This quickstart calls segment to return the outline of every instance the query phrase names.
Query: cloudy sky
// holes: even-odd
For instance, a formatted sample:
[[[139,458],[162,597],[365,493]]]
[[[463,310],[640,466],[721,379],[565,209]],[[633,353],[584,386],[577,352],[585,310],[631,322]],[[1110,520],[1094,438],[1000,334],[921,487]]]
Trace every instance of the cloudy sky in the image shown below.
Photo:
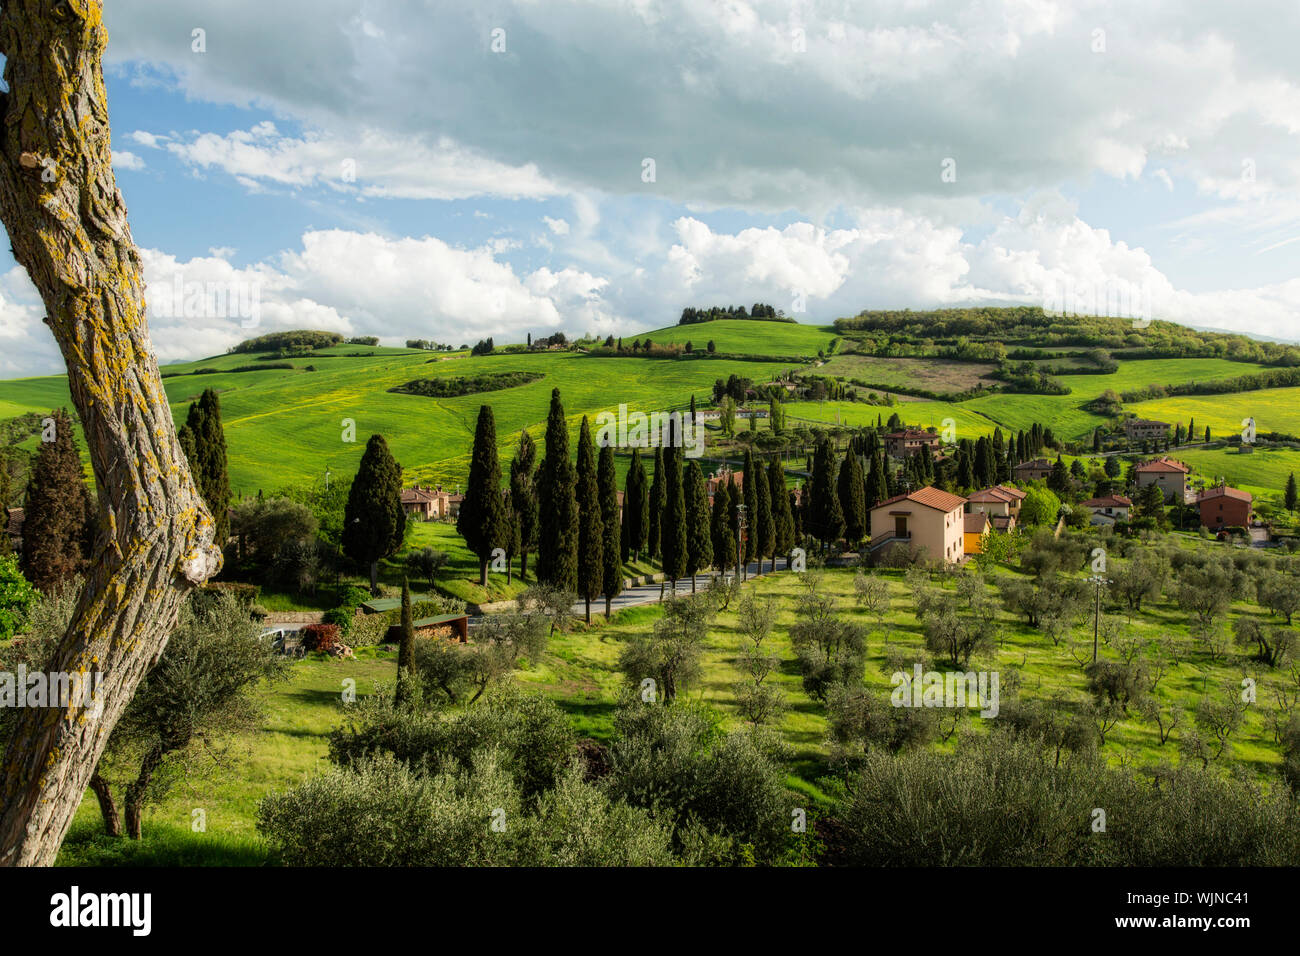
[[[107,68],[116,171],[145,260],[155,346],[161,362],[211,355],[254,333],[301,326],[380,336],[389,345],[417,336],[457,344],[494,334],[498,341],[554,331],[627,333],[672,324],[683,306],[767,301],[804,321],[825,322],[869,308],[1104,300],[1108,294],[1158,318],[1300,340],[1300,5],[1291,0],[1188,3],[1183,0],[809,0],[221,0],[109,0]],[[0,254],[0,375],[40,374],[62,368],[30,283],[6,251]],[[177,284],[207,283],[257,298],[256,326],[245,310],[166,307]]]

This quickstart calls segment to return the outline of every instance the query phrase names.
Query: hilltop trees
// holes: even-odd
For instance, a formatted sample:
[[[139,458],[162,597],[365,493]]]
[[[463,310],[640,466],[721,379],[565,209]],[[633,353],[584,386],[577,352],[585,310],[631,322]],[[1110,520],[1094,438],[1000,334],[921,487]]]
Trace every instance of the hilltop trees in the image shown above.
[[[31,471],[26,492],[22,559],[20,564],[23,574],[30,583],[45,592],[82,573],[91,554],[93,523],[92,499],[83,476],[81,460],[73,439],[73,423],[67,412],[61,409],[52,415],[53,434],[42,442]]]
[[[538,546],[539,506],[536,483],[536,445],[525,429],[520,435],[519,445],[510,467],[510,506],[514,513],[514,521],[518,532],[520,565],[519,573],[521,578],[527,575],[527,560],[529,552]]]
[[[638,561],[647,545],[649,526],[649,499],[645,472],[639,448],[634,448],[632,458],[625,481],[621,536],[622,559],[627,561],[630,553],[633,561]]]
[[[383,436],[377,434],[370,437],[355,477],[350,488],[345,512],[342,545],[345,554],[359,565],[368,567],[372,593],[378,593],[378,562],[397,552],[404,538],[406,518],[401,506],[401,467],[392,456]]]
[[[495,432],[494,418],[491,406],[481,405],[477,421],[466,493],[457,517],[457,529],[479,561],[480,585],[487,586],[488,565],[495,549],[506,547],[510,529],[506,503],[502,493],[500,467]]]
[[[584,416],[581,423],[577,457],[577,476],[575,490],[579,514],[579,525],[577,559],[577,584],[579,596],[585,600],[585,620],[590,623],[590,602],[604,591],[604,531],[601,510],[599,482],[594,453],[594,447],[588,417]]]
[[[598,485],[603,538],[603,594],[606,600],[605,617],[610,618],[612,598],[621,592],[623,584],[621,534],[617,493],[617,478],[612,444],[601,447],[598,464]]]
[[[227,452],[222,425],[219,397],[214,389],[206,388],[197,403],[190,404],[185,424],[178,433],[178,439],[187,456],[199,490],[212,513],[216,528],[216,541],[223,546],[229,537],[229,509],[231,497],[228,475]]]
[[[577,587],[577,561],[579,513],[575,490],[575,474],[569,455],[568,431],[559,390],[553,388],[546,430],[546,453],[541,465],[537,487],[540,504],[537,561],[537,578],[540,583],[550,584],[564,591],[575,591]]]

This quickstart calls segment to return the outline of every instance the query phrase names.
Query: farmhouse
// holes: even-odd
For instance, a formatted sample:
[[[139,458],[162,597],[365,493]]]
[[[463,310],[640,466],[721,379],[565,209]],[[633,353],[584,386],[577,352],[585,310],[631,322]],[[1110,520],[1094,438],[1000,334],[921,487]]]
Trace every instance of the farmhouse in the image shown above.
[[[893,545],[907,546],[914,554],[922,554],[930,560],[961,561],[965,553],[965,531],[964,510],[966,499],[927,485],[917,491],[889,498],[872,508],[870,514],[871,550]]]
[[[1211,530],[1220,530],[1226,527],[1249,527],[1253,498],[1250,493],[1224,485],[1201,491],[1197,499],[1200,515],[1201,525]]]
[[[1029,481],[1046,479],[1051,474],[1053,463],[1045,458],[1038,458],[1018,464],[1012,469],[1014,478],[1018,481]]]
[[[983,512],[971,512],[964,515],[964,554],[969,555],[981,553],[985,539],[992,529],[992,524],[988,514]]]
[[[1004,485],[997,485],[974,493],[967,498],[967,514],[982,513],[988,515],[992,529],[1002,532],[1010,532],[1015,528],[1019,520],[1021,505],[1027,493],[1015,487]]]
[[[919,451],[923,447],[928,447],[933,451],[939,448],[941,442],[939,435],[933,432],[911,429],[901,430],[884,434],[885,449],[888,456],[895,458],[904,458]]]
[[[744,471],[733,471],[725,464],[706,479],[706,492],[711,503],[718,488],[726,486],[733,481],[737,488],[743,489]]]
[[[1086,507],[1092,512],[1091,525],[1112,525],[1118,520],[1127,520],[1133,503],[1130,498],[1120,495],[1109,495],[1083,501],[1080,507]]]
[[[1159,421],[1140,419],[1128,419],[1123,424],[1123,430],[1130,441],[1156,440],[1167,440],[1171,424]]]
[[[1140,464],[1136,467],[1137,482],[1139,489],[1155,484],[1160,487],[1167,501],[1184,501],[1186,493],[1186,478],[1191,469],[1181,462],[1165,457]]]
[[[413,488],[403,489],[401,493],[401,505],[407,515],[418,520],[427,521],[456,516],[464,496],[458,492],[454,495],[445,491],[441,485],[427,488],[417,485]]]

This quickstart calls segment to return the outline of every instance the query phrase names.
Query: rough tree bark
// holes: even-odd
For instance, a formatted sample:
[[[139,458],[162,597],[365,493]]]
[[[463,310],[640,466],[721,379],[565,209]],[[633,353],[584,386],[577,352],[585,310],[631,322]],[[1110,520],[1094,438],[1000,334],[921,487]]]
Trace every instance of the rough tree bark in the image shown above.
[[[0,13],[0,44],[8,93],[0,96],[0,213],[18,262],[26,268],[44,302],[50,327],[66,361],[72,398],[83,424],[97,486],[101,530],[84,588],[68,630],[48,665],[51,670],[102,674],[98,717],[77,701],[67,708],[23,709],[0,769],[0,864],[45,865],[52,863],[111,732],[142,677],[162,653],[186,591],[220,570],[212,519],[197,492],[177,439],[146,326],[142,264],[128,227],[125,205],[112,173],[107,106],[101,59],[106,42],[101,0],[4,0]]]

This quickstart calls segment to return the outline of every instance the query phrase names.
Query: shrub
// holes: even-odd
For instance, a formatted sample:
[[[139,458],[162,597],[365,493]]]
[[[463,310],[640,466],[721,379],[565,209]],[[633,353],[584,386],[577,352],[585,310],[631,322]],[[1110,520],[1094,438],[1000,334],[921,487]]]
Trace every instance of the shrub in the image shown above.
[[[302,645],[305,651],[318,651],[331,652],[339,642],[340,630],[337,625],[328,623],[306,625],[302,630]]]
[[[329,610],[323,615],[323,623],[337,627],[339,639],[346,639],[350,637],[353,630],[356,615],[354,609],[340,606]]]

